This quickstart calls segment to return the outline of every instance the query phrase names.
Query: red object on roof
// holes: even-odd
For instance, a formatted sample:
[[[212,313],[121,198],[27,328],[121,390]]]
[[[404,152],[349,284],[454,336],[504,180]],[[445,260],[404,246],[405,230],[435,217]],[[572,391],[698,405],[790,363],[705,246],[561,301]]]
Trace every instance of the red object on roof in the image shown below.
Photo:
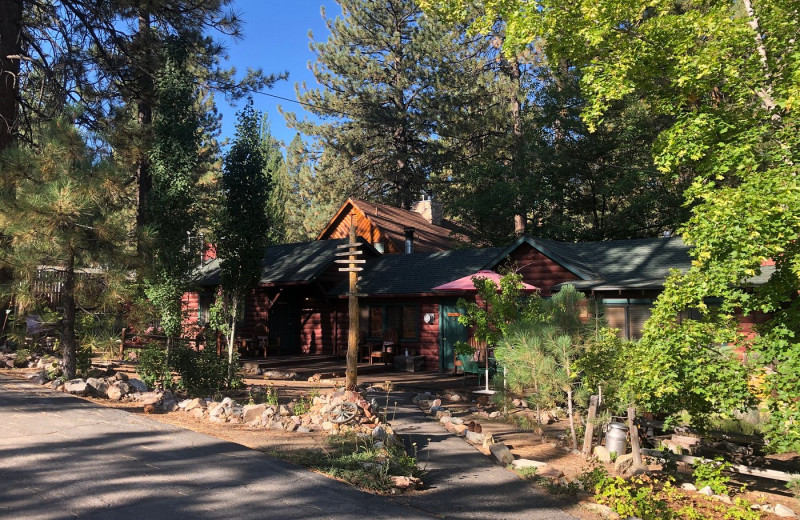
[[[433,288],[434,291],[476,291],[473,280],[474,278],[482,278],[491,280],[499,290],[501,275],[493,271],[487,270],[481,270],[474,274],[462,277],[452,281]],[[532,285],[522,282],[522,290],[527,291],[536,291],[540,289]]]

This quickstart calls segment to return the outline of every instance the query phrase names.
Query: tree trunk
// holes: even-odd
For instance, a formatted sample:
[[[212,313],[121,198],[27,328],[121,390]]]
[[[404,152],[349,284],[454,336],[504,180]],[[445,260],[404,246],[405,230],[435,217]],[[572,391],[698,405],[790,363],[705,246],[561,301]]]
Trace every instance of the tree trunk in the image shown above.
[[[567,400],[569,419],[571,435],[572,445],[573,451],[578,449],[577,437],[574,421],[573,402],[573,392],[571,387],[567,389]]]
[[[752,6],[751,0],[743,0],[743,5],[749,18],[748,25],[753,30],[756,48],[765,74],[765,87],[757,89],[756,92],[761,100],[764,107],[768,112],[772,113],[776,107],[776,102],[774,101],[766,49],[761,36],[758,18],[756,16]],[[779,118],[779,114],[774,114]]]
[[[12,141],[17,131],[18,104],[18,77],[20,70],[22,14],[23,7],[22,0],[5,0],[0,3],[0,150],[5,149]]]
[[[154,84],[153,79],[153,67],[148,67],[139,66],[136,81],[138,90],[137,113],[138,131],[142,137],[149,133],[152,122]],[[137,226],[140,230],[147,222],[147,197],[152,188],[152,179],[150,169],[149,146],[140,144],[137,154],[135,169],[135,174],[137,182],[137,205],[136,222]],[[152,53],[152,42],[150,13],[142,12],[139,16],[139,30],[136,36],[136,45],[141,54],[139,64],[152,64],[152,59],[147,59],[145,53]],[[141,143],[147,143],[143,138]]]
[[[73,379],[76,375],[76,361],[77,353],[75,333],[76,303],[75,305],[75,277],[74,266],[75,256],[74,251],[69,249],[64,267],[65,276],[62,288],[62,297],[61,302],[64,309],[64,313],[61,328],[61,344],[64,369],[64,373],[68,379]]]
[[[231,323],[230,332],[228,340],[228,361],[229,365],[228,370],[228,386],[233,379],[234,371],[233,361],[235,333],[236,331],[236,323],[238,318],[237,314],[238,308],[238,296],[233,296],[231,300],[232,305],[231,316]]]

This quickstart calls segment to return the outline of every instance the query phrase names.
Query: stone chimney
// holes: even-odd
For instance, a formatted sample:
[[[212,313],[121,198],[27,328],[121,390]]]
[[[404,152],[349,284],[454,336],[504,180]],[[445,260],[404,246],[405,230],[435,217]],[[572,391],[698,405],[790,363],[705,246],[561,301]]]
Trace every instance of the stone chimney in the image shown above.
[[[442,205],[431,197],[427,197],[420,201],[415,202],[412,208],[412,210],[420,214],[432,225],[441,226],[443,217],[443,210]]]

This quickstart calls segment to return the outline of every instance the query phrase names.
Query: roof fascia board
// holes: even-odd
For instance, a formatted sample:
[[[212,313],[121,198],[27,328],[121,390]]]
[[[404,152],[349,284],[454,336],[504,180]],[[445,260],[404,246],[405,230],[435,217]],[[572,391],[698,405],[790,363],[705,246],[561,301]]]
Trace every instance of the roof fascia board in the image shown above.
[[[493,270],[497,265],[508,257],[515,250],[524,243],[526,243],[573,274],[577,276],[582,280],[592,280],[596,279],[568,262],[560,256],[552,252],[534,239],[528,236],[522,236],[517,239],[509,246],[482,268],[485,269]]]
[[[340,217],[341,216],[346,213],[348,205],[352,208],[356,208],[355,204],[351,198],[348,198],[345,202],[317,236],[316,240],[323,240],[325,236],[329,231],[334,223],[337,222]]]

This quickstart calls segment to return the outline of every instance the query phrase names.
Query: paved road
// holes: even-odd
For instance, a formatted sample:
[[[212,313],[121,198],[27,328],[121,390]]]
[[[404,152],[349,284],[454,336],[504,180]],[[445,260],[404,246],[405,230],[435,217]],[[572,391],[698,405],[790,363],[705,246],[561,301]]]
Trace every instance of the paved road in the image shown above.
[[[440,518],[565,519],[572,518],[549,506],[547,500],[507,471],[491,463],[461,440],[426,428],[440,428],[436,423],[423,423],[416,432],[411,416],[413,408],[404,403],[397,425],[433,445],[429,462],[431,490],[413,499],[374,496],[247,448],[114,409],[100,407],[85,401],[0,375],[0,519],[124,519],[139,520],[228,519],[421,519]]]

